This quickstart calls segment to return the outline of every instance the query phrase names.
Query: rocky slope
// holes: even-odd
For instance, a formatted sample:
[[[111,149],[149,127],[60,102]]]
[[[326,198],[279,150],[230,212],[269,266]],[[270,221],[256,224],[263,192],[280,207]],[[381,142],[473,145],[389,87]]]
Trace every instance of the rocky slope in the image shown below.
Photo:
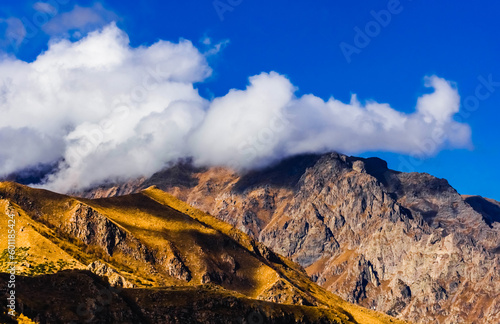
[[[79,199],[42,190],[34,189],[14,183],[0,183],[0,226],[5,229],[10,218],[16,219],[16,260],[20,265],[16,281],[17,311],[39,323],[92,322],[97,323],[251,323],[250,317],[264,322],[333,323],[388,323],[395,320],[384,314],[375,312],[344,301],[312,282],[301,267],[287,259],[278,255],[232,226],[200,211],[154,187],[132,195],[101,199]],[[7,272],[7,237],[0,233],[0,247],[3,251],[0,266],[0,272]],[[0,295],[7,295],[7,274],[0,275]],[[2,321],[13,320],[6,314],[6,307],[2,305]]]
[[[146,179],[139,179],[121,185],[103,186],[81,194],[88,197],[108,197],[137,191],[153,184],[198,208],[236,226],[281,255],[289,257],[301,264],[318,284],[348,300],[405,319],[421,323],[500,323],[500,228],[498,203],[478,197],[462,197],[443,179],[438,179],[428,174],[396,172],[388,169],[385,162],[377,158],[363,159],[333,153],[324,155],[308,155],[291,158],[271,168],[240,175],[223,168],[195,168],[186,161]]]

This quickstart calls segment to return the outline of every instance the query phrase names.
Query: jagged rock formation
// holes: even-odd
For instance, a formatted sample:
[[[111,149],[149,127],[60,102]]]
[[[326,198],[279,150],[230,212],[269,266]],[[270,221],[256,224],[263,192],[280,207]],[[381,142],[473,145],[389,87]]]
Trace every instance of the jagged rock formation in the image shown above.
[[[362,159],[333,153],[324,155],[307,155],[288,159],[273,167],[241,176],[225,168],[195,168],[186,162],[147,178],[120,186],[102,187],[86,192],[86,196],[98,197],[136,191],[153,184],[196,207],[232,224],[260,241],[279,254],[290,257],[306,268],[309,275],[318,283],[348,300],[402,318],[421,323],[496,323],[500,321],[500,242],[499,205],[495,202],[472,197],[462,197],[443,179],[438,179],[428,174],[396,172],[388,169],[385,161],[376,158]]]
[[[116,270],[99,260],[96,260],[87,266],[87,269],[93,273],[99,276],[107,278],[109,284],[113,287],[128,288],[132,288],[136,286],[119,274]]]

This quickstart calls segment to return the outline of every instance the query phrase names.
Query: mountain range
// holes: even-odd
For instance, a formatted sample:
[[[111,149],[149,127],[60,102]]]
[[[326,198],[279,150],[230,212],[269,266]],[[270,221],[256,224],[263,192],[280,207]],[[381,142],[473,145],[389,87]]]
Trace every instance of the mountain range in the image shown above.
[[[16,319],[8,315],[4,302],[1,306],[1,323],[278,323],[405,323],[387,315],[347,302],[313,282],[301,266],[278,254],[232,226],[193,207],[156,187],[150,187],[137,193],[110,198],[92,199],[77,198],[28,187],[12,182],[2,182],[0,186],[0,225],[7,229],[9,220],[14,219],[16,224],[16,249],[17,275],[15,279]],[[9,268],[10,255],[7,246],[7,233],[2,231],[0,238],[2,250],[0,269],[1,294],[8,296]]]
[[[500,202],[477,196],[462,196],[444,180],[424,173],[404,173],[389,169],[386,162],[377,158],[359,158],[335,153],[294,156],[270,167],[241,174],[225,167],[200,167],[187,160],[169,166],[150,177],[111,182],[83,191],[64,195],[11,182],[0,183],[1,228],[7,228],[8,218],[15,218],[17,225],[16,241],[18,322],[55,323],[81,322],[104,323],[345,323],[500,323]],[[7,233],[1,233],[2,250],[0,282],[6,287],[8,276]],[[2,322],[13,322],[3,305]]]
[[[153,185],[196,208],[232,225],[281,256],[287,257],[300,264],[317,284],[351,302],[417,323],[500,323],[500,202],[476,196],[462,196],[445,180],[423,173],[404,173],[389,169],[386,162],[377,158],[358,158],[335,153],[319,155],[302,155],[286,159],[271,167],[242,174],[220,167],[196,167],[189,161],[184,161],[166,168],[151,177],[104,185],[74,194],[89,198],[112,197],[139,192]]]

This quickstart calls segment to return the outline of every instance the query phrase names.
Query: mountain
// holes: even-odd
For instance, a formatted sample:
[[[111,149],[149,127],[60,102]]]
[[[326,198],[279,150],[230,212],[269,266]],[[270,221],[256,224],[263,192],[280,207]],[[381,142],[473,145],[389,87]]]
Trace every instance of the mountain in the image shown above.
[[[347,300],[403,319],[421,323],[500,323],[500,203],[476,196],[463,197],[445,181],[424,173],[403,173],[388,169],[386,161],[376,158],[365,159],[331,153],[322,155],[303,155],[287,159],[274,166],[240,175],[226,168],[197,168],[187,161],[168,168],[147,179],[143,178],[117,185],[104,185],[79,194],[88,197],[110,197],[139,191],[154,184],[189,204],[233,225],[282,256],[289,257],[304,267],[311,278],[323,287]]]
[[[268,248],[232,226],[190,206],[156,187],[151,187],[134,194],[102,199],[86,199],[72,197],[4,181],[0,186],[0,228],[7,228],[9,219],[16,219],[16,261],[19,265],[16,280],[16,309],[19,322],[56,323],[295,323],[404,323],[384,314],[349,303],[314,283],[299,265],[273,252]],[[2,295],[7,298],[8,267],[7,230],[0,234],[2,253],[0,267],[0,283]],[[6,323],[13,322],[3,302],[1,320]]]

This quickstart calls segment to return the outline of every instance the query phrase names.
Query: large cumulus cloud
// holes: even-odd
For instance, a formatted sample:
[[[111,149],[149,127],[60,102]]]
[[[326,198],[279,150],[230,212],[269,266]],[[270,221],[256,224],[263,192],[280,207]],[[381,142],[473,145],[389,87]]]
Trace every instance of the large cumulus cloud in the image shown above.
[[[426,85],[433,91],[418,99],[414,113],[405,115],[387,104],[368,101],[362,105],[354,95],[348,104],[332,98],[326,101],[313,95],[296,96],[296,87],[284,76],[274,72],[252,76],[246,89],[229,91],[226,95],[209,101],[200,96],[195,85],[210,76],[211,70],[205,58],[191,42],[185,40],[175,43],[160,41],[152,45],[135,48],[130,47],[127,35],[113,23],[75,42],[64,40],[53,41],[46,50],[31,64],[6,55],[0,59],[0,177],[41,164],[58,162],[57,170],[45,180],[45,186],[56,191],[71,191],[100,183],[150,175],[178,159],[190,157],[200,165],[228,165],[240,171],[267,165],[287,156],[308,152],[338,151],[348,153],[381,150],[410,154],[417,152],[431,155],[446,147],[470,147],[470,128],[454,121],[452,116],[459,110],[460,98],[453,84],[436,76],[426,77]]]

